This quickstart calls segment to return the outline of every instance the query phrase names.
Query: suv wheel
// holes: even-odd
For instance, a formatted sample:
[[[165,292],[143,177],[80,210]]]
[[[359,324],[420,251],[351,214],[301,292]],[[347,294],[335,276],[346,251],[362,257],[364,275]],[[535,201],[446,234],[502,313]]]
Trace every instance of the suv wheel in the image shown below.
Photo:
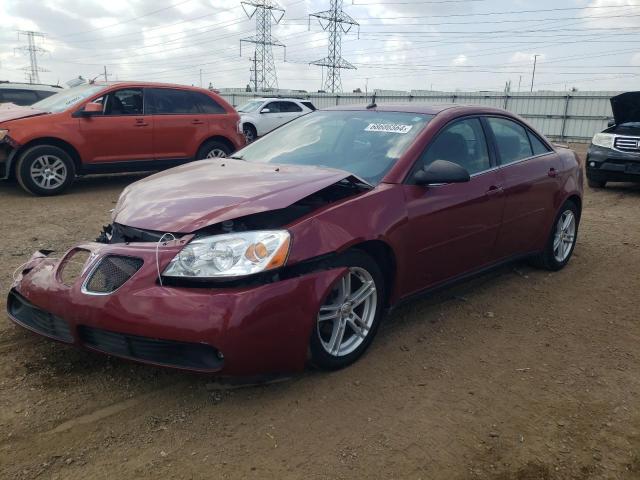
[[[48,196],[59,194],[72,184],[75,178],[75,168],[74,163],[69,154],[61,148],[50,145],[37,145],[24,152],[18,160],[16,168],[16,178],[23,189],[35,195]]]
[[[212,140],[205,143],[199,150],[196,157],[197,160],[204,159],[218,158],[222,158],[226,157],[232,153],[231,149],[225,144],[219,141]]]

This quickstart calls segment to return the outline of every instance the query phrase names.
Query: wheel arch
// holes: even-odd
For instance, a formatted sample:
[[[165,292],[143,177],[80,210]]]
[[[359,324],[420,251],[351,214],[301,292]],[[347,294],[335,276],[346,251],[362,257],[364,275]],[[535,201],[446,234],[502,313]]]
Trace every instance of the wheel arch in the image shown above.
[[[221,135],[214,135],[207,138],[200,144],[196,153],[200,151],[208,142],[217,141],[222,143],[226,145],[230,149],[230,153],[234,153],[236,150],[236,148],[232,141],[226,137]]]
[[[369,240],[350,246],[348,250],[359,250],[369,255],[378,265],[382,271],[385,282],[385,297],[384,301],[385,307],[390,306],[393,291],[397,275],[397,265],[395,253],[389,244],[381,240]]]
[[[578,210],[578,219],[580,219],[582,211],[582,199],[579,195],[575,194],[571,194],[565,201],[565,203],[568,201],[572,201],[577,206]]]
[[[15,178],[15,168],[20,157],[23,154],[31,148],[36,146],[49,145],[60,148],[66,152],[72,159],[77,172],[81,171],[82,167],[82,160],[77,150],[68,142],[56,137],[39,137],[28,142],[18,148],[10,158],[7,172],[9,177]]]

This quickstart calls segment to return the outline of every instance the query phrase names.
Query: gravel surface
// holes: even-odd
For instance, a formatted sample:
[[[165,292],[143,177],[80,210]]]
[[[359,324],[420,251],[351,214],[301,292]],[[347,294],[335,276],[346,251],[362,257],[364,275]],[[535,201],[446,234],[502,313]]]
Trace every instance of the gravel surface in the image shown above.
[[[640,479],[640,186],[618,184],[599,191],[587,189],[578,242],[573,259],[563,271],[551,274],[519,262],[433,297],[418,300],[392,313],[367,355],[349,369],[329,374],[312,371],[280,383],[232,389],[224,388],[210,378],[141,366],[49,342],[12,325],[3,314],[0,326],[0,479],[109,479],[258,478],[298,479],[383,478],[536,480],[551,479]],[[0,286],[3,308],[12,273],[35,249],[48,248],[62,252],[78,240],[93,239],[108,219],[119,192],[139,175],[84,178],[66,195],[50,199],[26,196],[15,184],[0,183],[1,223]]]

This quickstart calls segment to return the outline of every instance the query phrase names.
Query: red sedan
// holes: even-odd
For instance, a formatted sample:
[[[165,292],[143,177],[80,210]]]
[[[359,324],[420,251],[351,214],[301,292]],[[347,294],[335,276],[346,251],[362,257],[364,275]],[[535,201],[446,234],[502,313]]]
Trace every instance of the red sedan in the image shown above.
[[[226,159],[203,160],[153,175],[125,188],[113,213],[113,221],[95,242],[81,243],[57,259],[39,251],[20,271],[7,301],[9,316],[18,324],[53,339],[132,360],[176,368],[233,375],[278,373],[302,370],[307,362],[328,370],[343,367],[358,359],[372,342],[385,311],[410,298],[515,259],[528,258],[544,269],[557,270],[567,265],[575,245],[581,211],[583,178],[579,159],[572,151],[553,145],[521,119],[502,110],[469,106],[372,106],[320,110],[289,123]]]

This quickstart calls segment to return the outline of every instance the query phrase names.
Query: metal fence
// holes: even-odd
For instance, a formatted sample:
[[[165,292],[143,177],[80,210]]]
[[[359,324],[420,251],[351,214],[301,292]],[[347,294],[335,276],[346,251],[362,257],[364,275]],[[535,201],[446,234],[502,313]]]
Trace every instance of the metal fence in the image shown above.
[[[579,142],[588,142],[594,134],[606,128],[608,120],[612,115],[609,98],[622,92],[545,92],[523,93],[470,92],[447,92],[413,91],[412,93],[376,91],[376,103],[453,103],[482,105],[503,108],[520,116],[552,140]],[[304,93],[291,94],[300,98],[310,99],[318,108],[352,104],[366,104],[370,102],[371,95],[344,93],[338,94]],[[255,97],[273,97],[273,93],[258,93],[235,91],[224,91],[220,94],[234,105],[238,106]],[[288,96],[280,92],[281,97]]]

